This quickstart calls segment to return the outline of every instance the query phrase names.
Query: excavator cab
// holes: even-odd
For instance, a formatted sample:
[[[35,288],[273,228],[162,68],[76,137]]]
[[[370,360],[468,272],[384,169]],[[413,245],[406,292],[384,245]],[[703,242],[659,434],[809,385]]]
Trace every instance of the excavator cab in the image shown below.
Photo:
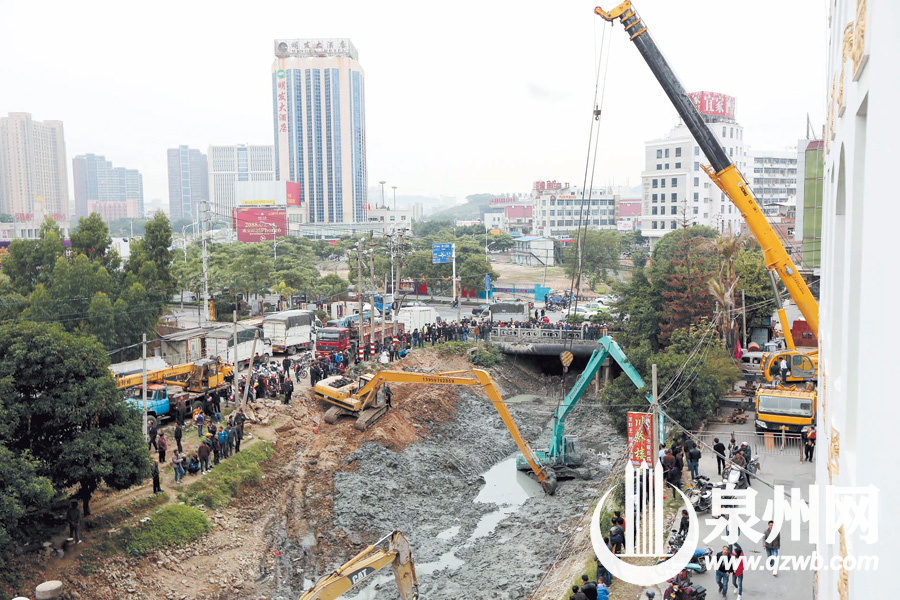
[[[188,390],[192,392],[204,392],[219,385],[218,369],[219,365],[217,361],[210,359],[205,359],[193,363],[192,369],[188,381]]]

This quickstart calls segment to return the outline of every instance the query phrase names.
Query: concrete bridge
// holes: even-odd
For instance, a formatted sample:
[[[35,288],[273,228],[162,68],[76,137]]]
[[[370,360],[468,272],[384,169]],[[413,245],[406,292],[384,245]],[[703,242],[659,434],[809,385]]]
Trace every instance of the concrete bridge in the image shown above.
[[[503,353],[548,356],[557,356],[562,352],[567,350],[577,357],[589,357],[597,347],[597,339],[585,338],[582,329],[573,330],[514,328],[495,328],[491,331],[489,339],[490,343],[498,347]]]

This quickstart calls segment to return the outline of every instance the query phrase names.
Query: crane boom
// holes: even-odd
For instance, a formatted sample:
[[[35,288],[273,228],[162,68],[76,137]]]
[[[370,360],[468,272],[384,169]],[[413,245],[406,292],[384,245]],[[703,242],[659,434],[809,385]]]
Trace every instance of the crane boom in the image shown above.
[[[566,418],[573,409],[607,358],[611,357],[616,361],[638,389],[642,389],[646,386],[640,375],[628,359],[624,352],[615,340],[609,336],[602,336],[598,341],[598,348],[594,350],[583,372],[555,412],[553,418],[553,430],[551,442],[548,453],[551,458],[562,457],[565,450],[564,430]],[[648,400],[652,405],[652,396],[648,395]]]
[[[788,253],[756,201],[746,180],[728,156],[691,100],[633,7],[631,0],[627,0],[608,12],[597,6],[594,12],[609,22],[618,18],[694,138],[710,162],[704,169],[712,180],[738,209],[763,251],[765,264],[768,271],[777,273],[800,310],[814,334],[818,334],[818,304]],[[786,341],[791,338],[790,329],[784,331]]]

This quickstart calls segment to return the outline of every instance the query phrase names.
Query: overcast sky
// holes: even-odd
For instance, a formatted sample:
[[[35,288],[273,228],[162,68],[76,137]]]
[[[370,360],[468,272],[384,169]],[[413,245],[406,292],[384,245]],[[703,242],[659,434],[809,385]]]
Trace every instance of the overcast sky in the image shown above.
[[[85,153],[103,154],[117,166],[139,169],[144,175],[145,199],[167,198],[166,149],[183,143],[205,151],[209,144],[272,143],[271,69],[274,38],[351,37],[365,70],[369,183],[384,179],[403,193],[462,197],[470,193],[528,191],[535,179],[582,182],[598,51],[604,31],[611,39],[596,183],[637,184],[643,166],[643,141],[664,136],[676,122],[675,112],[617,21],[612,28],[593,13],[595,2],[577,1],[339,2],[154,1],[142,2],[0,0],[0,115],[24,110],[38,120],[57,119],[64,121],[71,186],[71,157]],[[824,117],[826,0],[759,1],[743,0],[636,0],[637,9],[688,90],[711,90],[736,96],[736,117],[745,127],[745,142],[755,148],[785,148],[804,136],[807,112],[819,131]]]

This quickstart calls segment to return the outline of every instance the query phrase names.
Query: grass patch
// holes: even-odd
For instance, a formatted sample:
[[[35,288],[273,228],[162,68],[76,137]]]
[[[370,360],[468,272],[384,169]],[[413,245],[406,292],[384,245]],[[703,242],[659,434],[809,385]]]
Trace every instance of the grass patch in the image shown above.
[[[118,513],[123,517],[129,517],[143,513],[150,509],[166,504],[170,498],[167,493],[163,492],[135,499],[123,506],[118,508]]]
[[[193,507],[184,505],[169,505],[155,512],[150,516],[150,520],[140,525],[121,532],[117,537],[117,544],[132,556],[142,556],[148,553],[164,547],[178,546],[195,540],[211,530],[212,526],[207,517],[203,512]]]
[[[242,451],[223,461],[209,473],[188,486],[178,497],[188,505],[202,505],[212,508],[225,507],[243,486],[258,483],[262,477],[261,463],[272,457],[271,443],[261,438],[258,442],[245,446]]]

